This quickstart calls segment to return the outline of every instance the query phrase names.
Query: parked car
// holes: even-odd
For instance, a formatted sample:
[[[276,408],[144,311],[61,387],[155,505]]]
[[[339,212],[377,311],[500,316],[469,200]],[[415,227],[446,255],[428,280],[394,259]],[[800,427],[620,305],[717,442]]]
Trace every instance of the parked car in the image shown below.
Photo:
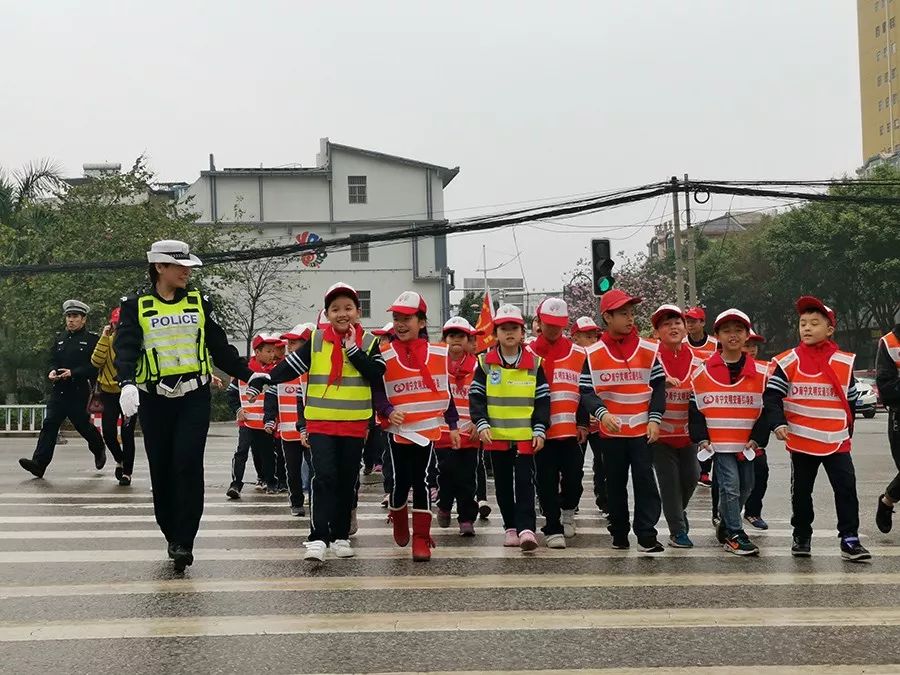
[[[874,379],[866,377],[858,377],[856,380],[856,385],[859,396],[856,405],[856,413],[861,415],[867,419],[872,419],[875,415],[878,402],[877,390]]]

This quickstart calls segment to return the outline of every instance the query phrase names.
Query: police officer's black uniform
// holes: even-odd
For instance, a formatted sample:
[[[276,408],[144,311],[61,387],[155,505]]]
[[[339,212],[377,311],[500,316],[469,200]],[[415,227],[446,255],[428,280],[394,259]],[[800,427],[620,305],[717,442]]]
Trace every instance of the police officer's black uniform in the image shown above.
[[[101,470],[106,460],[106,451],[101,435],[91,422],[87,407],[91,392],[92,380],[96,378],[97,371],[91,364],[91,356],[99,338],[98,334],[82,329],[75,332],[64,331],[56,336],[50,355],[51,370],[70,369],[71,377],[54,381],[37,445],[31,460],[20,459],[20,465],[38,477],[42,477],[53,456],[59,430],[62,423],[68,418],[81,436],[87,440],[90,450],[94,455],[96,468]]]

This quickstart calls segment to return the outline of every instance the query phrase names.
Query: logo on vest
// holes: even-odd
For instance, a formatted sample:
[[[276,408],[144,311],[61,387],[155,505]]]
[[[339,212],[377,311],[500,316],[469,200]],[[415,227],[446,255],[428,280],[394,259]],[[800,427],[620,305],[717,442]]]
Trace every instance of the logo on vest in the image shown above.
[[[732,393],[726,394],[705,394],[701,400],[704,405],[708,405],[723,406],[727,405],[736,406],[743,406],[748,407],[756,404],[756,400],[754,396],[750,394],[736,394]]]
[[[460,386],[455,384],[451,384],[451,391],[454,398],[461,398],[468,399],[470,387],[468,385]]]
[[[601,371],[599,375],[600,381],[606,383],[630,383],[643,382],[644,378],[642,373],[638,371]]]
[[[394,394],[413,393],[423,391],[431,391],[425,384],[422,379],[415,379],[394,383],[392,387]]]
[[[554,383],[579,384],[579,374],[574,372],[575,371],[560,369],[556,369],[554,372]]]
[[[178,315],[168,315],[150,318],[150,328],[153,329],[181,325],[195,325],[199,324],[199,315],[195,313],[187,313]]]
[[[796,384],[791,385],[790,397],[818,398],[829,398],[837,396],[832,385]]]
[[[496,367],[492,367],[490,374],[490,383],[493,385],[499,385],[501,381],[502,375],[500,369]]]
[[[691,394],[690,390],[676,389],[668,389],[666,392],[666,400],[668,401],[684,403],[689,402]]]
[[[299,393],[299,389],[297,385],[284,385],[284,393],[287,395],[291,395]]]

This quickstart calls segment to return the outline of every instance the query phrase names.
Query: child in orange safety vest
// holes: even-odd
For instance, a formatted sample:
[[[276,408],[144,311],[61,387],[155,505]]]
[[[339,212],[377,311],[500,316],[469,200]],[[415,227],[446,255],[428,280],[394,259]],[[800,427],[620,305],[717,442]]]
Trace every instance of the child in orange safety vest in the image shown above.
[[[628,475],[631,471],[635,508],[633,529],[637,537],[639,552],[652,555],[664,552],[664,546],[658,541],[656,526],[662,509],[653,463],[653,454],[649,446],[658,440],[662,416],[665,409],[665,375],[657,355],[659,344],[640,337],[636,331],[634,305],[641,303],[641,298],[631,296],[618,288],[601,295],[600,310],[607,329],[597,343],[587,349],[587,357],[580,381],[580,391],[583,403],[601,425],[601,448],[607,481],[609,530],[612,536],[612,548],[620,550],[629,549]]]
[[[813,516],[812,491],[819,467],[824,467],[834,491],[841,556],[850,561],[868,560],[872,556],[861,544],[859,538],[859,508],[854,467],[850,452],[857,393],[853,371],[855,354],[841,351],[832,339],[836,322],[835,312],[814,296],[802,296],[797,302],[800,341],[797,346],[778,355],[772,361],[772,372],[764,397],[768,421],[777,438],[784,441],[791,458],[791,489],[793,540],[791,551],[795,557],[810,557]]]
[[[876,384],[882,404],[888,408],[888,441],[892,456],[898,472],[878,500],[875,519],[878,529],[885,534],[891,531],[894,505],[900,502],[900,322],[879,340],[876,362]]]
[[[291,381],[267,388],[265,393],[264,416],[267,431],[278,434],[282,447],[285,461],[286,485],[292,515],[296,517],[306,516],[303,476],[303,462],[311,466],[311,458],[303,413],[303,395],[308,377],[305,373]],[[308,341],[314,328],[311,324],[299,324],[279,337],[286,342],[287,353],[294,353]]]
[[[742,311],[732,308],[718,315],[713,328],[723,351],[714,354],[695,370],[691,377],[692,392],[689,411],[689,429],[691,440],[699,445],[698,459],[711,457],[719,493],[720,522],[717,526],[717,538],[727,552],[742,556],[757,555],[760,549],[748,538],[741,525],[741,510],[753,488],[754,476],[753,462],[760,448],[765,447],[768,436],[768,429],[763,411],[762,396],[766,383],[766,367],[757,363],[743,351],[752,328],[750,318]]]
[[[575,513],[583,491],[582,481],[584,457],[580,446],[588,437],[589,415],[580,404],[579,380],[586,359],[584,350],[562,334],[569,322],[567,305],[563,300],[551,297],[541,301],[535,314],[541,328],[538,337],[527,348],[539,357],[550,391],[550,421],[544,448],[534,456],[541,510],[545,519],[543,530],[547,547],[557,549],[566,548],[566,539],[576,536]]]
[[[534,475],[534,455],[542,450],[550,417],[550,391],[538,356],[524,348],[525,323],[520,310],[513,305],[504,304],[497,309],[493,322],[496,344],[479,357],[469,396],[471,418],[478,431],[485,450],[491,452],[496,498],[502,516],[505,533],[504,546],[521,548],[524,553],[537,549]]]
[[[689,502],[697,486],[700,470],[696,447],[689,438],[688,417],[691,388],[690,378],[695,369],[702,363],[683,342],[685,327],[682,310],[677,305],[663,304],[651,315],[651,322],[659,338],[659,359],[666,376],[666,406],[660,425],[660,435],[658,441],[651,445],[654,455],[654,464],[658,480],[663,510],[670,532],[670,546],[677,548],[693,548],[693,543],[689,536],[689,524],[686,511]]]
[[[377,396],[375,400],[377,412],[391,424],[387,429],[394,483],[389,506],[395,542],[400,546],[406,546],[410,540],[409,518],[407,502],[411,489],[413,496],[412,531],[412,556],[415,561],[429,561],[434,544],[430,532],[432,519],[430,497],[427,482],[427,472],[436,441],[440,441],[443,424],[447,425],[453,450],[459,447],[458,415],[449,390],[449,362],[447,345],[430,344],[427,337],[427,305],[419,293],[405,290],[389,308],[393,319],[393,340],[380,348],[386,368],[383,378],[386,401]]]
[[[265,431],[264,412],[264,400],[257,398],[251,402],[247,382],[239,381],[238,385],[240,400],[240,408],[237,414],[237,420],[245,428],[249,438],[249,446],[239,444],[232,461],[232,480],[226,495],[231,499],[240,499],[248,450],[253,453],[254,463],[258,465],[261,480],[268,494],[274,494],[278,491],[275,475],[275,455],[272,436]],[[264,334],[257,334],[250,343],[255,355],[248,361],[248,366],[252,372],[269,372],[275,365],[275,348],[278,338]]]
[[[465,318],[457,316],[449,319],[443,326],[443,341],[447,344],[449,360],[448,364],[450,390],[458,416],[459,446],[454,450],[449,424],[442,426],[440,439],[435,443],[438,467],[438,505],[437,518],[439,527],[446,528],[450,525],[452,505],[456,502],[460,536],[475,536],[474,522],[477,516],[476,483],[480,442],[477,432],[471,421],[469,410],[469,393],[478,361],[471,352],[471,344],[475,342],[476,331]]]

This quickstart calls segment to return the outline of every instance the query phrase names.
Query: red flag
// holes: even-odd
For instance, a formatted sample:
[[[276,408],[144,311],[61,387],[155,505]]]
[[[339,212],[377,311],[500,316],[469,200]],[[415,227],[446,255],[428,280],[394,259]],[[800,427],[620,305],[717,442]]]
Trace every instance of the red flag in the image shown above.
[[[481,352],[491,347],[495,341],[493,333],[493,306],[490,295],[489,289],[485,294],[476,326],[478,332],[476,346],[476,351]]]

